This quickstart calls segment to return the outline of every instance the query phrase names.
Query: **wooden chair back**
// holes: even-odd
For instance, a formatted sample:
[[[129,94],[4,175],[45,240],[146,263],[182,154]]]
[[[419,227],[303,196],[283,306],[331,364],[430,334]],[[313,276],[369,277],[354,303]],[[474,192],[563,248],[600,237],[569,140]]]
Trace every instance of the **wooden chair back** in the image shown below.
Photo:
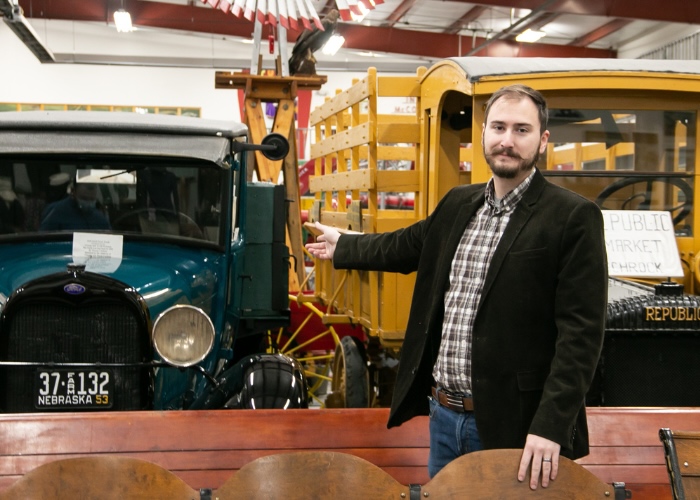
[[[307,451],[275,454],[258,458],[245,465],[211,495],[218,500],[239,499],[259,500],[268,499],[303,500],[314,499],[394,499],[409,498],[409,487],[400,484],[390,475],[379,467],[361,458],[341,452]]]
[[[659,432],[660,439],[664,446],[667,470],[669,475],[671,489],[674,500],[700,500],[700,431],[673,431],[668,428],[662,428]]]
[[[162,467],[151,462],[133,458],[104,455],[78,458],[63,459],[50,462],[33,469],[0,494],[0,500],[20,499],[25,500],[86,500],[98,499],[103,500],[144,499],[199,500],[200,494],[177,476]]]
[[[624,485],[618,484],[617,487],[603,482],[582,466],[564,457],[560,458],[558,474],[556,480],[551,482],[547,488],[539,487],[535,493],[529,487],[529,470],[528,480],[520,482],[516,479],[522,450],[516,449],[501,449],[475,452],[464,455],[450,463],[421,488],[421,495],[432,500],[466,498],[473,500],[484,500],[496,498],[510,499],[535,497],[539,499],[560,500],[607,500],[624,497]]]

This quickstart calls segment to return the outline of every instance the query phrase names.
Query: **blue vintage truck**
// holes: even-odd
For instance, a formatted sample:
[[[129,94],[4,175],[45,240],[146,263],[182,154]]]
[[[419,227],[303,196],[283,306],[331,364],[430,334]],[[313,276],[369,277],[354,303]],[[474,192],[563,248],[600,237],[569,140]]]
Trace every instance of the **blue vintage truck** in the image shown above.
[[[0,412],[15,412],[222,408],[302,408],[307,406],[306,381],[301,368],[293,358],[265,351],[264,332],[286,325],[289,319],[287,292],[290,259],[284,237],[285,203],[283,186],[247,181],[247,152],[256,148],[277,161],[288,153],[287,140],[273,133],[258,145],[248,142],[246,125],[185,117],[93,112],[21,112],[0,114]]]

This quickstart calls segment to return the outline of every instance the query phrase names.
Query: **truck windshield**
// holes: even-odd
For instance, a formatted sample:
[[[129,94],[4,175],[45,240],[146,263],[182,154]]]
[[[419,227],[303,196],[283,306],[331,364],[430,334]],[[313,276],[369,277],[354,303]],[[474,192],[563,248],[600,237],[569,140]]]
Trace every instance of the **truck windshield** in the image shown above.
[[[661,210],[671,212],[678,236],[692,236],[696,143],[696,111],[678,110],[624,109],[562,109],[552,108],[549,117],[550,142],[546,156],[540,166],[551,181],[573,190],[594,201],[603,209],[626,210]]]
[[[5,239],[20,235],[24,237],[31,234],[83,231],[100,231],[114,233],[147,235],[151,237],[176,237],[220,243],[222,201],[225,193],[224,170],[217,166],[206,162],[163,159],[83,158],[58,157],[17,157],[0,159],[0,238]]]

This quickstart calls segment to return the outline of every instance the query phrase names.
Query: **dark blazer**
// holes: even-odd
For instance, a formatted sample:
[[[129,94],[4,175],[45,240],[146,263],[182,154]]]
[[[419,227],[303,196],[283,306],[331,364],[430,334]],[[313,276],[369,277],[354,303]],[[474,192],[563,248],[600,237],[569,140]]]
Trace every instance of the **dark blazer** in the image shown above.
[[[522,448],[529,433],[560,443],[562,456],[577,458],[588,454],[588,435],[585,412],[585,396],[592,380],[602,347],[607,296],[607,269],[602,216],[597,206],[579,195],[551,184],[537,170],[530,186],[514,211],[494,254],[485,282],[474,325],[472,360],[472,383],[475,415],[480,437],[485,448]],[[444,294],[447,289],[452,259],[467,223],[484,202],[485,184],[458,186],[447,194],[428,218],[406,228],[389,233],[341,236],[334,254],[334,267],[407,273],[418,271],[393,397],[388,427],[397,426],[416,415],[428,415],[428,396],[433,383],[432,370],[438,354],[444,310]]]

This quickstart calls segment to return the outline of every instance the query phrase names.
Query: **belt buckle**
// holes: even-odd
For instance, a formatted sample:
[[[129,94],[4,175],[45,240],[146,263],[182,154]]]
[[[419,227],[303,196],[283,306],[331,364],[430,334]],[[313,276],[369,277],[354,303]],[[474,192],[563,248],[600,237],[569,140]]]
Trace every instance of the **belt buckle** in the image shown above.
[[[463,412],[465,411],[464,407],[463,398],[452,395],[445,393],[445,399],[450,406],[456,407],[459,411]]]
[[[456,412],[463,413],[473,411],[471,401],[471,395],[467,396],[453,393],[443,388],[439,388],[436,386],[432,386],[432,393],[438,404],[451,410]],[[469,399],[469,406],[465,401]]]

